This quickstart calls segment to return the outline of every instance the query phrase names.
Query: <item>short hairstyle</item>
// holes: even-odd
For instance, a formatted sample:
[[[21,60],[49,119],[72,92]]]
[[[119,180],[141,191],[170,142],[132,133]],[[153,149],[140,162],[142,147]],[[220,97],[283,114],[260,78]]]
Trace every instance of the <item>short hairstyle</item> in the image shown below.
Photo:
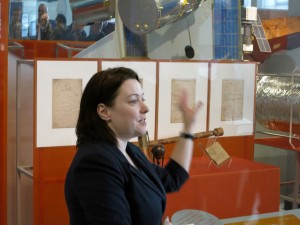
[[[43,13],[45,14],[42,14],[40,19],[42,20],[42,18],[48,20],[49,20],[49,16],[48,13]]]
[[[56,22],[64,24],[66,24],[66,17],[62,14],[57,14],[56,18]]]
[[[42,13],[48,12],[48,7],[45,5],[47,4],[41,3],[38,8],[38,11],[42,11]]]
[[[114,133],[104,120],[98,115],[97,110],[98,104],[102,103],[109,107],[113,106],[116,98],[119,92],[120,87],[125,81],[130,79],[134,79],[140,82],[139,78],[136,72],[128,68],[122,67],[118,67],[116,68],[112,68],[98,72],[92,76],[85,87],[82,95],[80,104],[79,115],[76,127],[77,143],[76,142],[77,147],[83,144],[91,143],[104,142],[117,146],[117,139]]]

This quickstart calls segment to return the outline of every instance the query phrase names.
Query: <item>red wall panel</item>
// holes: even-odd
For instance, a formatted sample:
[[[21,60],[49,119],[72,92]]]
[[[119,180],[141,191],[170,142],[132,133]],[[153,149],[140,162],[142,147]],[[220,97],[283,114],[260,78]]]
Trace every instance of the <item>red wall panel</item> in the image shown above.
[[[7,78],[8,64],[8,1],[1,1],[0,4],[0,65],[0,224],[3,225],[7,224],[7,199],[6,195],[7,183],[6,177],[7,171],[7,157],[6,151],[7,147],[7,136],[6,132],[7,122],[7,82],[8,76]]]

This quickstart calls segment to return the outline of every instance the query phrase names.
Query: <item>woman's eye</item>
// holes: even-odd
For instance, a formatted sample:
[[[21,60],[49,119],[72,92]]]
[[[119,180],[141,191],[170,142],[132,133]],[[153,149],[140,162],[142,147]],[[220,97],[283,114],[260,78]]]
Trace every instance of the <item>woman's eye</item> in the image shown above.
[[[134,104],[137,103],[137,100],[133,100],[129,101],[130,104]]]

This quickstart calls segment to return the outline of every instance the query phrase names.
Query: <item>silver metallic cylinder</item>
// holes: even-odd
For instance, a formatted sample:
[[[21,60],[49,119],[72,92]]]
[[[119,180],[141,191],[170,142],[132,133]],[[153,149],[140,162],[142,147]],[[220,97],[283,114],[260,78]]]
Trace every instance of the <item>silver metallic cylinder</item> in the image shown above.
[[[185,17],[198,8],[200,4],[203,0],[122,0],[118,2],[118,9],[119,13],[124,25],[130,30],[135,33],[140,34],[146,34],[151,32],[169,23],[172,23],[176,21]]]
[[[76,24],[84,26],[86,25],[90,25],[96,22],[100,22],[105,21],[111,19],[115,17],[115,0],[70,0],[70,4],[72,12],[73,20]]]
[[[292,127],[292,133],[296,134],[300,134],[300,74],[282,74],[280,75],[263,75],[257,83],[256,100],[256,121],[260,124],[269,129],[286,132],[290,132],[290,127]]]

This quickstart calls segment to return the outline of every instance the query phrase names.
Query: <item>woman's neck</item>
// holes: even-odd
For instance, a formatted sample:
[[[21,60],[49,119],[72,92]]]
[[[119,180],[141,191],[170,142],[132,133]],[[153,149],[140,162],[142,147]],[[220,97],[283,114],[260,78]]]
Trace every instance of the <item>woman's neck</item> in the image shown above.
[[[119,149],[128,161],[133,167],[137,168],[137,167],[131,158],[127,153],[126,150],[128,141],[124,141],[120,139],[117,138],[118,142],[118,147]]]
[[[117,138],[118,146],[119,150],[124,154],[125,153],[126,155],[126,151],[127,143],[129,142],[125,141],[121,140],[122,139]]]

